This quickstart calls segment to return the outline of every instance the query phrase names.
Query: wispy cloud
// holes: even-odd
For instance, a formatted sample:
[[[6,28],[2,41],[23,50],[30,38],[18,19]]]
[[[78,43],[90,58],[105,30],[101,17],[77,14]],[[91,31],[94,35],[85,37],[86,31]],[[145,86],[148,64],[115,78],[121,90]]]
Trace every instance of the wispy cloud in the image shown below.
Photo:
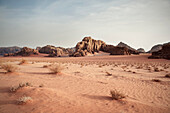
[[[107,0],[91,0],[93,1],[86,0],[82,0],[78,1],[74,0],[32,0],[19,0],[19,2],[14,0],[4,0],[7,2],[0,0],[0,36],[1,40],[0,45],[2,46],[17,45],[22,46],[24,45],[33,46],[49,44],[54,44],[57,46],[63,46],[67,47],[71,46],[75,46],[76,42],[80,40],[86,35],[90,35],[98,39],[101,39],[107,42],[112,44],[116,44],[120,41],[124,41],[137,48],[139,47],[143,47],[148,50],[153,44],[157,43],[161,43],[169,40],[170,18],[170,1],[168,0]]]

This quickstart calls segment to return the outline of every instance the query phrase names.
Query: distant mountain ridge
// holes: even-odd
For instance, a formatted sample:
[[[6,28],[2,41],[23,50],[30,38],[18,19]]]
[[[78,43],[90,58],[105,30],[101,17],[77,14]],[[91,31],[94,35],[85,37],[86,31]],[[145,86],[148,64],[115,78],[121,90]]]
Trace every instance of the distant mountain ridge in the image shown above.
[[[14,53],[20,51],[21,51],[21,47],[15,46],[11,46],[13,47],[0,47],[0,55],[2,55],[10,53]]]

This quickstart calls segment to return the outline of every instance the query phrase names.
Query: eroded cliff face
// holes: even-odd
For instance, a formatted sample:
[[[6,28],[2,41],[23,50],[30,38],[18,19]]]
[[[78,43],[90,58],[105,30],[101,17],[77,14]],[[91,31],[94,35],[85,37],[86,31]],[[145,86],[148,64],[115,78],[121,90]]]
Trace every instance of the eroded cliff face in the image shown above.
[[[149,57],[147,58],[156,59],[166,59],[170,60],[170,41],[169,43],[163,44],[162,49],[156,52],[152,52],[152,55]]]

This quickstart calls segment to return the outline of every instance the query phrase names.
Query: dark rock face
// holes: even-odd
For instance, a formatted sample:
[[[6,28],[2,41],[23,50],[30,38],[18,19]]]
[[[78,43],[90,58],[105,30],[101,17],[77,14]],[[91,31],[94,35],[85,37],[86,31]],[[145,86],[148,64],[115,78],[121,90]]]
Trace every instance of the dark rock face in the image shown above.
[[[34,55],[38,55],[39,52],[37,50],[26,47],[25,47],[21,49],[21,51],[14,53],[4,54],[5,57],[10,56],[27,56]]]
[[[10,53],[14,53],[20,51],[22,49],[19,47],[16,46],[12,47],[1,47],[0,50],[0,55],[9,54]]]
[[[123,47],[127,48],[130,54],[139,54],[137,50],[133,48],[122,42],[121,42],[116,46],[119,47]]]
[[[140,53],[145,53],[145,50],[142,48],[140,48],[136,50]]]
[[[162,49],[156,52],[152,52],[152,55],[149,57],[147,58],[156,59],[166,59],[170,60],[170,41],[169,43],[163,44]]]
[[[110,53],[110,55],[130,55],[131,54],[127,48],[125,47],[118,47],[111,45],[103,45],[102,50],[102,51]]]
[[[57,47],[50,45],[49,45],[42,47],[39,51],[40,53],[44,53],[49,54],[49,57],[53,57],[58,56],[56,57],[64,56],[64,55],[68,56],[74,53],[75,51],[75,49],[73,48],[68,48],[66,49],[61,47]]]
[[[147,52],[149,53],[156,52],[160,50],[161,50],[163,45],[162,44],[158,44],[158,45],[153,46],[150,51]]]

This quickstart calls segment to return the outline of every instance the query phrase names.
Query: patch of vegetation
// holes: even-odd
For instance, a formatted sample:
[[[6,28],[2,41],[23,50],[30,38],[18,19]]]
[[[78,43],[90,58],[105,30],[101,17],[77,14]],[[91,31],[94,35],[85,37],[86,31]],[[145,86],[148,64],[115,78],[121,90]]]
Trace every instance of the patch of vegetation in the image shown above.
[[[111,90],[110,93],[113,100],[119,100],[125,98],[126,96],[115,89],[113,90]]]
[[[16,66],[9,64],[3,64],[2,63],[1,68],[8,72],[15,72],[18,68]]]
[[[27,96],[24,96],[20,97],[17,101],[18,106],[19,105],[23,105],[29,102],[30,101],[32,101],[32,98]]]
[[[28,86],[32,87],[31,83],[27,82],[25,83],[21,83],[17,86],[14,86],[10,88],[10,92],[15,92],[20,89],[24,87],[28,87]]]
[[[59,65],[54,65],[50,67],[49,68],[52,74],[56,74],[61,73],[61,71],[65,68],[63,66]]]

